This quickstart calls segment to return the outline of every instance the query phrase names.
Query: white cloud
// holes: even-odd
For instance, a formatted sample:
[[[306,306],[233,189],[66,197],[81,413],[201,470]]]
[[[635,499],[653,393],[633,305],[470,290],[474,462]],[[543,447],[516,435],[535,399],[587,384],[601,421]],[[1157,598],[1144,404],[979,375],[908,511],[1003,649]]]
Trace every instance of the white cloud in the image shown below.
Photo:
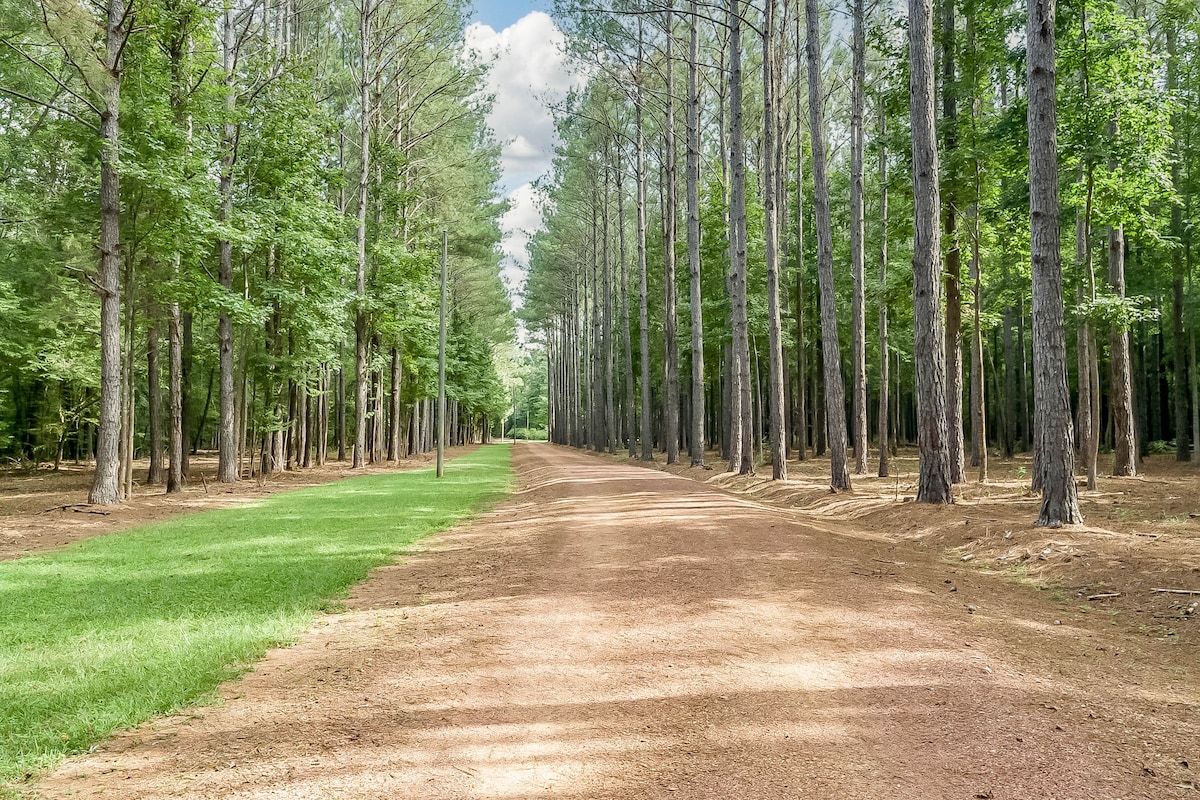
[[[543,193],[533,187],[529,182],[514,190],[509,197],[510,207],[501,220],[502,239],[501,248],[505,256],[505,266],[503,272],[506,281],[514,290],[518,290],[523,282],[528,263],[527,245],[536,231],[542,227],[542,206],[544,198]]]
[[[488,121],[502,145],[504,185],[511,188],[531,181],[549,169],[556,140],[553,121],[548,105],[562,100],[569,90],[580,85],[582,80],[571,72],[564,49],[565,37],[551,18],[543,12],[531,12],[512,25],[499,32],[481,23],[473,23],[465,32],[466,46],[492,64],[487,80],[487,90],[495,97]]]
[[[502,147],[502,183],[511,205],[501,224],[503,235],[501,248],[505,256],[504,279],[515,292],[520,290],[528,264],[527,243],[542,223],[539,197],[530,184],[550,170],[557,138],[549,105],[563,101],[569,91],[582,85],[585,78],[572,72],[564,50],[565,36],[548,14],[535,10],[500,32],[482,23],[474,23],[465,30],[465,46],[492,64],[487,80],[487,91],[495,97],[488,121]]]

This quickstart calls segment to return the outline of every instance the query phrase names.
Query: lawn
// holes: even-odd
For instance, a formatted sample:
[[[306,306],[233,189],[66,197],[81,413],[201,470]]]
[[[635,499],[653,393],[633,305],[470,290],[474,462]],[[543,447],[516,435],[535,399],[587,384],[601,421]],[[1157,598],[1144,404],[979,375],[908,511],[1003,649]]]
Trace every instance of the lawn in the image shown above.
[[[0,564],[0,783],[20,782],[122,727],[211,698],[217,685],[241,673],[270,647],[293,640],[319,611],[415,540],[448,527],[497,500],[510,489],[509,446],[493,444],[450,462],[441,481],[429,470],[366,476],[274,496],[241,508],[203,513],[78,543],[62,550]]]

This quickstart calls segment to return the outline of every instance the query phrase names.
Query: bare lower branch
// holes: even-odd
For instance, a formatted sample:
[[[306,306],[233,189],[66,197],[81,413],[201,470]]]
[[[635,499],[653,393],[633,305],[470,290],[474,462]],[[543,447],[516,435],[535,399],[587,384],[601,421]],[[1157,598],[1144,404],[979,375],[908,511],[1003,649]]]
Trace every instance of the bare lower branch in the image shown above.
[[[26,94],[0,86],[0,93],[19,99],[60,114],[74,120],[83,125],[98,136],[100,135],[100,130],[98,125],[89,122],[78,115],[66,109],[38,99]]]

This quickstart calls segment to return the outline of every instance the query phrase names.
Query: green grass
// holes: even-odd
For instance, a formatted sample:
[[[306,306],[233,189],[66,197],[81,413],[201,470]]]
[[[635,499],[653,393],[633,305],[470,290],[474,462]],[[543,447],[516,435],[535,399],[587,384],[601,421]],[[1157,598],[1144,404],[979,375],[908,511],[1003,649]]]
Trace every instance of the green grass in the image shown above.
[[[349,587],[418,538],[445,529],[507,493],[510,487],[509,446],[494,444],[452,461],[440,482],[430,470],[367,476],[271,497],[247,507],[203,513],[82,542],[63,550],[0,564],[0,784],[22,781],[119,728],[208,699],[219,684],[239,674],[270,647],[293,640],[319,610],[336,608]]]

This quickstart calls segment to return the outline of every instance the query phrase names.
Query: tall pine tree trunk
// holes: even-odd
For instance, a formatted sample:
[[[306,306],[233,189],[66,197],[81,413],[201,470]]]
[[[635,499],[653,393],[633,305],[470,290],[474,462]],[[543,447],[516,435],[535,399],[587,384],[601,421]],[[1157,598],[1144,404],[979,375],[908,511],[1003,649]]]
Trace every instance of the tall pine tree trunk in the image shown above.
[[[167,493],[182,492],[183,476],[183,457],[185,450],[182,407],[182,343],[180,309],[178,302],[169,305],[169,358],[168,371],[169,393],[169,412]]]
[[[125,4],[120,0],[108,0],[106,11],[106,39],[103,63],[105,84],[101,92],[100,149],[101,174],[100,191],[101,220],[99,245],[100,265],[95,283],[101,299],[101,377],[95,473],[88,497],[88,503],[108,505],[120,502],[121,375],[120,268],[119,124],[122,53],[126,35],[123,25],[125,18]]]
[[[663,437],[667,464],[677,463],[679,455],[679,426],[680,422],[676,302],[676,248],[678,211],[677,188],[677,152],[675,128],[674,69],[673,49],[674,35],[674,14],[671,9],[673,0],[668,0],[665,23],[666,37],[665,57],[666,83],[665,176],[664,253],[665,257],[664,286],[664,390]]]
[[[886,141],[886,126],[887,114],[881,97],[879,102],[880,178],[880,263],[879,334],[880,373],[878,415],[879,477],[888,477],[889,473],[889,360],[887,292],[888,242],[888,171]]]
[[[651,404],[647,268],[646,238],[647,234],[647,180],[645,162],[644,97],[643,79],[641,72],[644,57],[642,24],[639,16],[638,27],[638,73],[636,80],[635,113],[636,141],[635,166],[637,186],[637,249],[639,272],[639,312],[641,411],[640,416],[641,461],[653,461],[652,411]]]
[[[854,474],[865,474],[867,467],[867,405],[865,293],[864,149],[865,17],[864,0],[853,0],[853,11],[850,147],[850,248],[853,284],[852,315],[852,333],[853,429],[855,456]]]
[[[159,355],[160,332],[156,321],[151,321],[147,326],[147,390],[149,454],[149,464],[146,481],[147,485],[158,485],[164,482],[162,443],[162,420]]]
[[[356,239],[357,251],[355,337],[355,439],[352,460],[352,468],[363,468],[366,463],[366,416],[368,397],[368,323],[366,307],[366,229],[370,168],[371,82],[370,67],[371,57],[370,34],[371,0],[361,0],[359,21],[360,53],[359,99],[360,105],[360,163]]]
[[[797,52],[794,69],[795,100],[794,115],[796,160],[795,164],[796,204],[795,222],[796,230],[795,282],[796,286],[795,333],[797,399],[794,411],[796,416],[798,429],[797,458],[801,461],[806,460],[809,439],[808,426],[807,383],[805,339],[804,249],[803,174],[802,93],[800,89],[802,78],[802,60]],[[795,38],[797,49],[801,40],[804,14],[797,8],[795,22]]]
[[[636,454],[635,378],[633,369],[630,316],[628,293],[628,269],[626,243],[625,208],[625,197],[622,177],[624,172],[619,158],[623,148],[617,147],[616,152],[615,177],[617,200],[618,243],[620,264],[620,290],[623,357],[625,386],[625,433],[628,455],[631,460]]]
[[[699,23],[696,0],[690,0],[690,37],[688,63],[688,88],[686,188],[688,221],[687,234],[689,273],[691,332],[691,433],[689,439],[691,466],[704,466],[705,442],[705,375],[703,341],[703,322],[701,285],[699,180],[700,176],[700,94],[698,85]]]
[[[916,371],[917,433],[919,456],[919,478],[916,502],[953,503],[946,411],[946,386],[943,329],[940,314],[939,281],[940,264],[938,159],[935,128],[934,71],[931,0],[909,0],[910,90],[912,129],[914,211],[914,358]]]
[[[1082,522],[1073,472],[1074,448],[1066,359],[1059,222],[1057,145],[1056,140],[1055,28],[1055,0],[1032,0],[1029,5],[1027,28],[1027,64],[1032,283],[1034,334],[1034,387],[1040,443],[1042,486],[1042,506],[1037,525],[1054,527]]]
[[[768,369],[767,406],[772,475],[773,480],[786,480],[787,474],[784,417],[785,395],[781,312],[780,305],[780,262],[777,151],[781,144],[778,134],[778,105],[781,100],[776,71],[780,55],[777,51],[775,23],[775,0],[766,0],[763,27],[763,83],[764,89],[763,138],[763,189],[765,212],[765,235],[767,270],[768,334]]]
[[[730,471],[751,475],[754,471],[753,436],[753,407],[747,307],[747,259],[745,154],[743,132],[744,117],[742,75],[741,0],[730,0],[729,10],[731,43],[730,52],[730,155],[731,163],[730,218],[731,266],[729,280],[732,325],[731,396],[731,430]]]
[[[218,480],[224,484],[237,481],[236,436],[232,320],[223,308],[218,317],[219,391]],[[234,84],[234,13],[232,5],[227,5],[222,23],[222,47],[224,76],[224,91],[223,152],[221,164],[219,221],[226,226],[230,224],[233,205],[232,174],[235,155],[236,129],[233,117],[235,103]],[[218,275],[220,283],[227,293],[233,290],[232,242],[225,236],[218,244],[219,256]]]
[[[962,483],[965,479],[964,449],[962,336],[961,255],[958,238],[957,199],[948,192],[942,191],[942,210],[946,244],[945,267],[946,314],[945,337],[947,443],[951,483]],[[957,117],[955,55],[955,31],[954,0],[942,0],[942,23],[943,115],[945,119],[946,141],[946,166],[954,166],[953,151],[956,146],[955,126]],[[953,186],[953,176],[949,175],[948,182]]]
[[[824,374],[826,434],[831,458],[831,489],[842,490],[851,488],[846,459],[845,387],[841,371],[841,359],[837,320],[836,290],[834,285],[832,227],[826,157],[823,97],[821,85],[820,20],[817,0],[806,0],[806,55],[808,67],[808,82],[810,131],[814,185],[814,206],[818,248],[818,271]]]

